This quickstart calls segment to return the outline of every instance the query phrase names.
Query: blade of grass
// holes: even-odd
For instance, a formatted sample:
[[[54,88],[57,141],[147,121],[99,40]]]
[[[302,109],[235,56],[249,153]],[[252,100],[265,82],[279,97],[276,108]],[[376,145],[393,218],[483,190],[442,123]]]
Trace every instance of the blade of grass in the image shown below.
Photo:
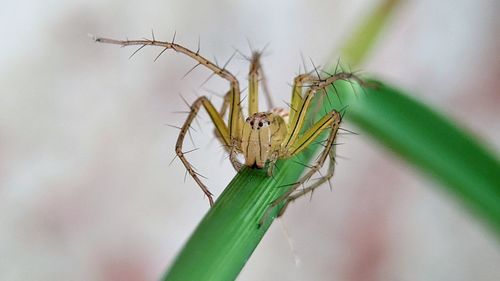
[[[379,89],[372,88],[366,89],[366,94],[357,99],[352,95],[344,97],[350,105],[347,118],[373,137],[384,146],[440,181],[447,190],[469,206],[493,228],[500,235],[500,164],[495,154],[479,144],[477,140],[453,123],[423,104],[412,99],[397,89],[382,85]]]
[[[288,190],[290,184],[295,183],[305,168],[301,163],[308,163],[313,155],[314,150],[312,147],[298,156],[286,161],[278,161],[276,172],[273,177],[269,177],[265,169],[254,169],[246,167],[240,171],[223,192],[195,230],[169,270],[162,280],[172,281],[177,280],[231,280],[235,279],[273,221],[280,207],[276,208],[262,226],[258,225],[269,205],[272,201]]]

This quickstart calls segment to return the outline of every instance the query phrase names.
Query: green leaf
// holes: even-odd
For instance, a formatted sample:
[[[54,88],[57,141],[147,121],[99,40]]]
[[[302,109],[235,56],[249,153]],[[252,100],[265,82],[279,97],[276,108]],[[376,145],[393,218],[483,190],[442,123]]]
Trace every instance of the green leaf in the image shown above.
[[[480,144],[472,135],[461,129],[453,122],[421,103],[414,100],[400,91],[382,84],[378,89],[369,87],[359,99],[352,96],[345,97],[350,105],[347,119],[353,122],[387,148],[410,162],[423,171],[431,175],[443,184],[442,186],[466,204],[496,231],[500,235],[500,164],[495,154]]]
[[[268,177],[266,169],[254,169],[245,167],[240,171],[223,192],[195,230],[163,280],[234,280],[237,276],[271,224],[281,206],[277,207],[265,221],[263,225],[259,227],[259,223],[272,201],[289,189],[288,184],[296,182],[304,169],[303,165],[299,164],[298,157],[277,162],[278,169],[273,177]],[[313,149],[309,149],[300,155],[300,161],[309,161],[313,154]]]

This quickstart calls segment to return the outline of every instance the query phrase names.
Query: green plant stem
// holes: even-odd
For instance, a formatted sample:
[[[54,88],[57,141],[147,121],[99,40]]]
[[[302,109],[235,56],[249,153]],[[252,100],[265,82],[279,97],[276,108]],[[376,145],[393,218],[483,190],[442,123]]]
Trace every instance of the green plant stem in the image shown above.
[[[282,183],[294,183],[300,175],[304,167],[293,159],[277,162],[279,169],[273,177],[269,177],[264,169],[254,169],[246,167],[238,173],[217,200],[215,204],[209,211],[198,226],[171,267],[168,273],[164,276],[163,280],[234,280],[254,250],[274,219],[281,206],[275,208],[269,217],[265,220],[263,225],[259,227],[259,223],[270,203],[289,188]],[[312,156],[312,151],[310,150],[300,155],[302,162]]]

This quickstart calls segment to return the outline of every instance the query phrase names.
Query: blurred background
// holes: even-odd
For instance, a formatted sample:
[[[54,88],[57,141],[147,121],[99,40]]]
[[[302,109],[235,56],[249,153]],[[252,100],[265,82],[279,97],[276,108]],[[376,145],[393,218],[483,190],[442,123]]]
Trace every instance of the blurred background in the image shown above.
[[[199,95],[211,95],[216,103],[221,102],[213,93],[225,93],[226,83],[216,78],[199,88],[210,73],[200,67],[185,78],[180,78],[195,64],[188,58],[166,51],[156,63],[152,61],[160,50],[146,47],[129,60],[129,56],[136,49],[94,43],[87,34],[123,39],[149,37],[153,28],[156,39],[169,40],[177,30],[176,41],[195,50],[200,37],[202,54],[223,63],[237,49],[249,54],[249,43],[257,50],[269,43],[263,63],[274,101],[283,107],[290,98],[290,84],[302,63],[301,54],[320,65],[340,54],[334,52],[356,26],[381,1],[192,1],[72,1],[12,1],[3,3],[0,13],[0,123],[0,280],[155,280],[164,272],[209,207],[207,200],[178,160],[169,165],[173,157],[178,130],[167,125],[181,126],[186,115],[174,113],[188,109],[179,95],[191,102]],[[315,193],[311,200],[299,200],[290,207],[284,217],[274,223],[237,280],[500,280],[500,247],[493,233],[432,181],[362,134],[342,136],[333,192],[326,186]],[[495,0],[419,1],[402,1],[361,70],[402,88],[456,120],[498,154],[500,147],[500,126],[498,110],[500,105],[499,2]],[[214,139],[208,117],[203,113],[193,136],[197,150],[188,156],[202,174],[208,177],[207,184],[217,196],[235,174],[218,143]],[[247,62],[238,56],[227,67],[246,85]],[[359,132],[356,127],[346,124],[346,128]]]

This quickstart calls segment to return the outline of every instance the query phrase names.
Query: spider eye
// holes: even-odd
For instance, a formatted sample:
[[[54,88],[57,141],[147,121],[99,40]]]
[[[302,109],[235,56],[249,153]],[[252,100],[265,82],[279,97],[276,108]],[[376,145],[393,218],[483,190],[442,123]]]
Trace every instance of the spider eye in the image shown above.
[[[262,121],[261,123],[260,121],[258,124],[259,127],[262,127],[263,125]]]
[[[253,128],[254,123],[253,119],[251,122],[250,120],[250,124]]]

